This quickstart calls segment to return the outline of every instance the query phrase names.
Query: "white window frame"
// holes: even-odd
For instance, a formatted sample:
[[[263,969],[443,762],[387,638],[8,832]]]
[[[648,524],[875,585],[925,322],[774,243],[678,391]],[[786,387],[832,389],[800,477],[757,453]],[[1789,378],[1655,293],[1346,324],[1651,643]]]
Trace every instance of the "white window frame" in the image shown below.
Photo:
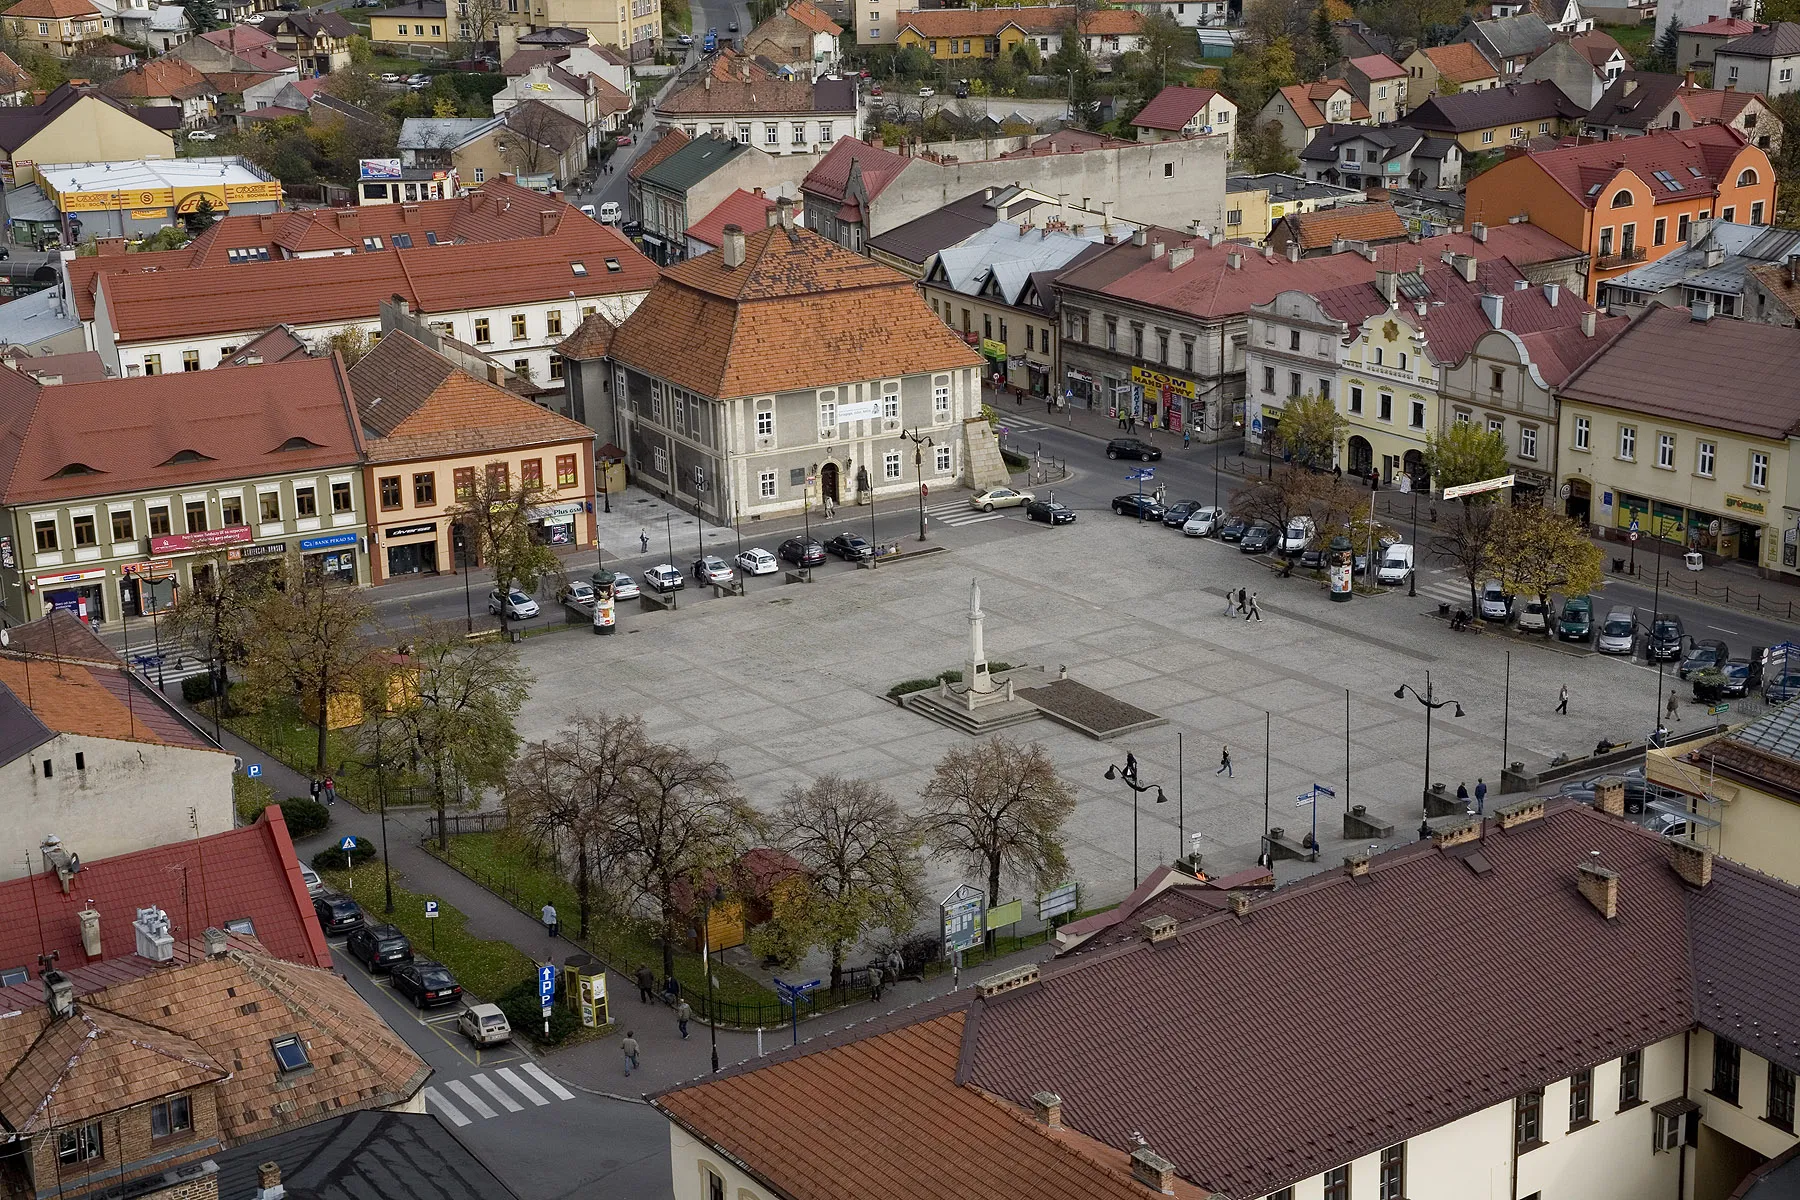
[[[948,420],[952,411],[952,388],[949,376],[938,376],[933,378],[933,412],[935,420]]]
[[[775,431],[773,406],[759,409],[755,413],[755,429],[757,437],[773,437]]]
[[[1520,458],[1535,461],[1537,457],[1537,431],[1535,427],[1527,426],[1520,426],[1519,448]]]
[[[901,479],[901,466],[902,460],[901,453],[896,450],[885,452],[884,457],[884,478],[889,481],[896,481]]]
[[[1635,462],[1635,452],[1636,430],[1634,425],[1620,424],[1618,432],[1618,458],[1623,461]]]
[[[1753,451],[1750,455],[1750,469],[1748,486],[1758,489],[1767,489],[1768,483],[1769,455],[1763,452]]]
[[[668,479],[668,462],[666,449],[660,446],[653,449],[653,467],[658,478]]]
[[[1584,416],[1576,416],[1573,422],[1573,449],[1586,452],[1591,450],[1591,423],[1589,418]]]
[[[1409,402],[1410,406],[1410,428],[1417,429],[1425,429],[1426,419],[1426,401],[1418,399],[1414,399]]]
[[[761,471],[758,476],[759,498],[764,499],[772,499],[776,497],[777,491],[777,474],[773,471]]]
[[[944,475],[951,473],[953,466],[953,457],[952,448],[948,446],[936,446],[935,451],[935,459],[934,466],[937,474]]]
[[[1659,432],[1656,466],[1660,469],[1671,470],[1675,469],[1676,443],[1675,434]]]
[[[837,392],[833,389],[818,393],[818,422],[820,435],[824,437],[835,437],[838,425],[838,407],[836,399]]]
[[[1716,444],[1710,441],[1702,440],[1697,442],[1696,459],[1696,474],[1706,478],[1713,478],[1716,467]]]

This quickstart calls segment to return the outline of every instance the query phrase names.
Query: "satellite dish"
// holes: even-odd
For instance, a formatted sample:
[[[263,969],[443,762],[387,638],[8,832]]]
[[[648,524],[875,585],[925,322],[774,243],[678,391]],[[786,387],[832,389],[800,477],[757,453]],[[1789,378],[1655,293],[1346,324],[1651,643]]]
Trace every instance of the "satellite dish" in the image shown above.
[[[4,629],[0,629],[0,647],[6,647],[10,645],[10,634]]]

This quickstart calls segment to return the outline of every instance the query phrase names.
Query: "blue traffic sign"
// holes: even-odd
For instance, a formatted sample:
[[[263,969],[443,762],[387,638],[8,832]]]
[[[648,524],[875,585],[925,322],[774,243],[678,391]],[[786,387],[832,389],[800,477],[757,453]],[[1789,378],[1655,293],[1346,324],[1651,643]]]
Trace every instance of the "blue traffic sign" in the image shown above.
[[[425,901],[425,917],[434,919],[439,916],[439,902],[432,900]]]
[[[1252,433],[1259,435],[1263,432],[1264,425],[1260,416],[1252,419],[1250,427]]]
[[[1629,525],[1629,530],[1632,532],[1638,532],[1640,528],[1638,519],[1634,516]]]
[[[339,846],[340,850],[346,853],[352,852],[355,848],[356,840],[354,836],[346,836],[341,841]]]
[[[538,968],[538,980],[541,1000],[547,1003],[554,995],[557,970],[554,964],[541,964]]]
[[[1125,477],[1129,480],[1142,481],[1149,480],[1155,478],[1155,468],[1135,468]]]
[[[262,775],[263,769],[261,764],[256,763],[248,764],[247,771],[248,778],[258,778]]]

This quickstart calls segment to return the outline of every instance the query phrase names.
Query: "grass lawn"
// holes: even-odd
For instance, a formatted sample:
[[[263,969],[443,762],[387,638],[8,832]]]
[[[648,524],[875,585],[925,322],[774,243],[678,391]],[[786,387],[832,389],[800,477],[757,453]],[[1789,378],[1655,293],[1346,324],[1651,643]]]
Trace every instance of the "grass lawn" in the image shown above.
[[[257,712],[241,709],[236,715],[225,718],[222,723],[238,736],[260,748],[285,765],[309,777],[316,771],[317,731],[315,726],[303,720],[293,706],[272,704]],[[357,754],[357,730],[337,729],[330,732],[328,739],[328,766],[340,797],[365,810],[372,810],[377,804],[374,774],[354,761]],[[390,794],[390,803],[398,802],[398,797]]]
[[[538,861],[530,846],[506,833],[478,833],[453,836],[448,853],[439,856],[535,920],[546,900],[557,907],[565,937],[574,938],[578,927],[578,907],[574,885]],[[586,948],[616,971],[630,976],[640,964],[648,964],[661,976],[661,949],[642,929],[605,926],[593,921]],[[716,999],[729,1022],[731,1005],[776,1009],[777,997],[759,982],[715,959],[713,965]],[[675,957],[675,974],[686,996],[699,1008],[706,993],[700,955],[678,948]],[[424,847],[435,855],[437,843],[430,841]]]
[[[665,31],[692,33],[692,17],[688,0],[664,0],[662,9]]]
[[[1642,61],[1652,51],[1655,29],[1654,23],[1646,22],[1632,25],[1601,25],[1597,27],[1612,36],[1634,66]]]

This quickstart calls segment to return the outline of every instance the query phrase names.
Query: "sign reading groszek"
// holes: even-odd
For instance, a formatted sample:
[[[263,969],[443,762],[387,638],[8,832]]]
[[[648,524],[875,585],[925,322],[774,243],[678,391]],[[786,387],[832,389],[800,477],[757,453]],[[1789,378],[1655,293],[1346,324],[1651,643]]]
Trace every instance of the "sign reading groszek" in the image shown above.
[[[1767,503],[1761,499],[1749,498],[1731,494],[1727,494],[1724,499],[1724,507],[1729,511],[1740,512],[1763,517],[1767,512]]]
[[[1190,400],[1196,398],[1196,388],[1193,381],[1166,373],[1137,366],[1133,366],[1130,371],[1131,380],[1148,391],[1152,390],[1162,392],[1166,395],[1178,395]]]
[[[153,555],[186,552],[249,542],[254,540],[253,530],[247,524],[181,534],[172,534],[156,536],[150,539],[150,550]]]

